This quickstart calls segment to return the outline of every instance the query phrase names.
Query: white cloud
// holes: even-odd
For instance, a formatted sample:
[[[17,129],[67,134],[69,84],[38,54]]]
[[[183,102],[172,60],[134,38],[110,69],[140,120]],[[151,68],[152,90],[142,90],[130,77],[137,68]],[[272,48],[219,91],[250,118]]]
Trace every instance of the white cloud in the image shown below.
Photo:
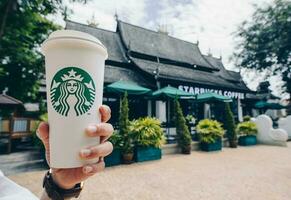
[[[82,23],[87,24],[89,19],[91,19],[93,15],[97,23],[99,23],[99,27],[111,30],[115,30],[116,24],[114,17],[115,13],[118,13],[119,17],[123,20],[131,23],[138,24],[142,24],[142,19],[144,19],[146,13],[144,12],[145,6],[145,2],[142,0],[137,1],[133,0],[125,0],[127,1],[121,0],[90,0],[87,4],[79,3],[69,3],[67,0],[65,4],[73,11],[73,14],[69,15],[69,19],[75,21]],[[61,19],[60,24],[64,25],[64,23]]]
[[[74,14],[70,15],[69,19],[86,24],[91,18],[94,13],[95,19],[99,23],[99,27],[111,30],[115,30],[116,22],[113,15],[117,12],[120,19],[149,29],[157,30],[158,25],[167,25],[170,34],[181,39],[196,43],[199,39],[199,46],[203,54],[207,54],[210,48],[212,54],[217,57],[222,56],[226,68],[234,70],[234,66],[229,59],[233,52],[235,47],[235,39],[232,34],[236,30],[238,25],[244,20],[250,19],[253,10],[253,4],[262,5],[272,0],[181,0],[177,1],[173,0],[91,0],[86,5],[79,3],[67,3],[68,7],[73,10]],[[263,76],[255,73],[248,73],[243,70],[243,77],[251,89],[255,89]],[[277,83],[279,79],[271,79],[272,84],[272,88],[277,87],[275,83]],[[59,16],[57,21],[64,24]],[[257,79],[258,76],[262,77]]]

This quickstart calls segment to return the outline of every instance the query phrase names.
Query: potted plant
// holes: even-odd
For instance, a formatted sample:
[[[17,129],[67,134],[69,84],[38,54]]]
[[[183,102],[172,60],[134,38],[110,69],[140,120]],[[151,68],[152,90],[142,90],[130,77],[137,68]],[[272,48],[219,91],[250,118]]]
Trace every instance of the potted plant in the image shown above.
[[[195,119],[194,115],[188,114],[185,118],[187,123],[190,124],[195,125],[196,121],[196,117]]]
[[[197,124],[196,128],[198,135],[199,140],[200,142],[200,146],[201,150],[206,151],[212,151],[221,150],[222,148],[222,138],[224,134],[224,129],[222,128],[222,124],[215,120],[205,119],[203,120],[202,120]]]
[[[114,131],[114,132],[110,138],[108,140],[112,143],[113,147],[113,149],[112,153],[104,158],[105,163],[106,167],[118,165],[121,163],[121,155],[122,139],[120,134],[116,131]]]
[[[246,121],[239,123],[237,126],[236,131],[239,136],[238,143],[239,145],[244,146],[256,145],[257,144],[257,140],[256,136],[258,132],[257,128],[255,123],[250,121]]]
[[[226,131],[227,139],[228,137],[229,146],[232,148],[237,148],[237,134],[235,130],[235,123],[232,111],[231,110],[229,103],[225,103],[225,120],[224,127]]]
[[[186,124],[188,127],[193,141],[197,141],[198,140],[196,132],[192,130],[195,130],[196,117],[195,119],[194,115],[189,114],[185,117],[186,123]]]
[[[128,164],[132,163],[133,161],[133,147],[134,147],[130,132],[129,127],[130,123],[128,117],[129,110],[128,105],[127,93],[126,91],[121,101],[120,107],[119,120],[119,133],[121,137],[121,147],[123,163]]]
[[[146,118],[140,118],[131,122],[130,131],[132,135],[135,145],[135,160],[138,162],[161,159],[161,147],[165,142],[165,137],[163,131],[161,127],[161,123],[158,119],[149,117],[144,117]]]
[[[190,154],[191,152],[191,144],[192,140],[191,135],[188,128],[186,124],[186,121],[183,115],[183,113],[179,102],[177,98],[175,100],[175,113],[176,113],[175,117],[176,125],[176,129],[178,145],[181,149],[181,152],[184,154]]]

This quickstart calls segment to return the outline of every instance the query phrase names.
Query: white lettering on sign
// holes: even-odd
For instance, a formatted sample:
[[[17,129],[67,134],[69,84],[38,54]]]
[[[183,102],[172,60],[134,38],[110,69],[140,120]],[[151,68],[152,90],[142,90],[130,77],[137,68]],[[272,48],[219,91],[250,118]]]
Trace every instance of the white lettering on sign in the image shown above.
[[[179,89],[183,91],[188,92],[192,94],[201,94],[205,93],[210,92],[225,96],[236,99],[244,99],[244,93],[231,91],[226,90],[212,89],[206,88],[196,87],[180,85],[179,84],[178,89]]]

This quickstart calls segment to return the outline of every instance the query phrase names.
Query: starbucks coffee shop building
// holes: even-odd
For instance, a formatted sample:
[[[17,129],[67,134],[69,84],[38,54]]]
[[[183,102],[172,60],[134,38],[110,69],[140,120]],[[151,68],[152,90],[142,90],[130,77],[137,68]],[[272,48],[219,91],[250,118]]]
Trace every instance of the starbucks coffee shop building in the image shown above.
[[[178,89],[195,94],[201,94],[207,92],[211,92],[230,97],[233,99],[232,109],[237,120],[241,120],[243,115],[243,108],[241,102],[250,91],[246,86],[238,72],[226,70],[220,58],[216,58],[210,55],[202,55],[197,44],[184,41],[170,36],[165,33],[153,31],[117,20],[117,26],[116,31],[110,31],[70,21],[66,21],[66,29],[86,32],[98,38],[107,48],[109,56],[105,63],[105,77],[104,86],[120,80],[132,82],[151,89],[154,91],[169,85]],[[173,126],[173,105],[172,101],[161,101],[151,100],[143,95],[132,96],[129,96],[130,119],[137,118],[143,116],[154,116],[166,123],[167,115],[170,119],[166,125]],[[185,115],[191,114],[200,119],[207,117],[212,117],[220,120],[224,109],[223,103],[216,102],[208,103],[198,103],[189,99],[181,100],[181,104]],[[111,123],[116,124],[118,119],[119,111],[119,102],[120,96],[117,94],[104,92],[103,103],[109,105],[112,110],[112,116]]]

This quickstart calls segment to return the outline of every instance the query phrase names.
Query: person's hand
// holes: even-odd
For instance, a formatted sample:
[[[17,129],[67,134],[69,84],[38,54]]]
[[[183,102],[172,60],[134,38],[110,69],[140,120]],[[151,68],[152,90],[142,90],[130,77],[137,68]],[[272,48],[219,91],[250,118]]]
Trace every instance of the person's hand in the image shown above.
[[[99,157],[99,161],[97,163],[83,166],[83,167],[63,169],[59,168],[58,169],[54,168],[52,170],[52,176],[55,183],[60,187],[64,189],[68,189],[73,188],[76,184],[81,182],[85,180],[96,173],[101,171],[105,168],[105,164],[102,157],[109,155],[113,149],[113,145],[107,140],[113,132],[113,128],[111,124],[107,123],[111,116],[111,112],[108,106],[103,105],[99,109],[101,116],[101,124],[89,125],[85,132],[90,137],[96,137],[100,136],[100,144],[96,144],[96,146],[91,146],[87,148],[80,150],[80,157],[83,159],[90,159],[94,158]],[[46,157],[48,164],[50,160],[49,137],[49,127],[48,123],[41,122],[38,128],[37,133],[38,137],[40,138],[44,145],[46,150]]]

